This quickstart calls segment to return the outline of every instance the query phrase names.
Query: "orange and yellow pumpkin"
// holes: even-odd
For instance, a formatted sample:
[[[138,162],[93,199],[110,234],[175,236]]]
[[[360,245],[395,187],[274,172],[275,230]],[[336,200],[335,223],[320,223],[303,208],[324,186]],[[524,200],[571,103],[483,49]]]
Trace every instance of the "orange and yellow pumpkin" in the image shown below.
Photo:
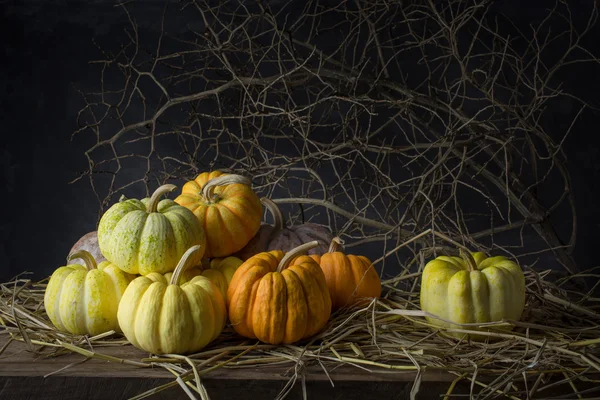
[[[250,180],[240,175],[228,174],[218,171],[200,173],[194,180],[186,182],[182,188],[182,192],[174,201],[191,210],[198,219],[206,234],[207,243],[204,256],[209,258],[229,256],[243,248],[258,231],[260,227],[262,216],[262,206],[259,198],[252,189]]]
[[[257,338],[263,342],[271,344],[292,343],[315,335],[327,324],[331,311],[331,300],[323,272],[315,261],[308,256],[296,256],[317,245],[316,241],[300,246],[286,254],[279,250],[260,253],[250,258],[236,270],[228,289],[227,298],[229,318],[234,329],[241,335],[248,338]]]

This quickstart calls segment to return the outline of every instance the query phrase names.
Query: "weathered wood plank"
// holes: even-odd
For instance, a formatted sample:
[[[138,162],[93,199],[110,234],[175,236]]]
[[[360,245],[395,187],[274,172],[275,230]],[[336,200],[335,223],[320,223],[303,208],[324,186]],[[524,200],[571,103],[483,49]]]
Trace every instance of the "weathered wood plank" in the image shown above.
[[[94,359],[78,364],[54,374],[60,369],[74,363],[78,363],[86,359],[80,354],[67,354],[56,357],[45,357],[29,352],[22,342],[12,342],[0,358],[0,376],[20,376],[27,377],[44,376],[51,374],[58,376],[83,377],[119,377],[152,379],[161,378],[172,379],[173,375],[161,367],[147,368]],[[207,379],[246,380],[283,380],[287,381],[294,366],[290,364],[281,366],[268,366],[252,368],[220,368],[206,375]],[[379,382],[400,381],[413,382],[417,373],[411,371],[389,371],[378,369],[377,373],[371,373],[352,366],[337,366],[329,372],[329,377],[335,381],[375,381]],[[131,346],[126,346],[104,347],[98,350],[103,354],[138,361],[149,355]],[[450,382],[456,378],[454,375],[439,371],[426,371],[422,377],[429,381]],[[308,379],[316,381],[329,381],[328,377],[319,366],[308,366],[305,371]]]
[[[57,357],[45,357],[29,352],[23,343],[13,341],[0,357],[0,399],[58,399],[62,400],[81,399],[128,399],[161,385],[174,381],[174,376],[160,367],[145,368],[94,359],[81,363],[86,358],[78,354],[67,354]],[[412,371],[389,371],[380,369],[373,373],[346,365],[331,368],[327,375],[317,366],[309,366],[304,370],[306,391],[310,399],[334,399],[338,398],[362,400],[366,398],[409,399],[416,373]],[[202,376],[202,382],[212,398],[249,398],[253,400],[274,399],[285,387],[292,376],[293,369],[291,365],[248,368],[221,368]],[[422,376],[418,399],[440,399],[456,376],[442,371],[425,371]],[[145,358],[148,354],[129,346],[115,346],[98,349],[103,354],[134,360]],[[568,383],[563,383],[533,397],[537,399],[547,399],[562,395],[574,396],[573,390]],[[154,399],[189,399],[177,385],[150,397]],[[287,399],[303,399],[302,378],[298,378]],[[469,395],[472,383],[467,379],[462,381],[455,387],[453,394]],[[579,381],[576,388],[590,394],[600,390],[594,382],[587,384]],[[546,376],[545,383],[565,378],[559,375],[555,377]],[[479,381],[488,381],[494,377],[477,376]],[[55,372],[74,363],[79,363],[59,372]],[[481,389],[474,386],[475,394]],[[535,380],[538,376],[532,375],[530,379]]]

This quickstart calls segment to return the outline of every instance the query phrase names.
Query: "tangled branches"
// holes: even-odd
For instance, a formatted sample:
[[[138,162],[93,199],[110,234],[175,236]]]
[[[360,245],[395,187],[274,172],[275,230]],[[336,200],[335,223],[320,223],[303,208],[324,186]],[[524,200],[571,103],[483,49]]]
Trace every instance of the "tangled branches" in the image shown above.
[[[149,190],[162,182],[191,178],[200,172],[216,168],[251,176],[256,191],[288,206],[292,221],[302,218],[327,225],[348,244],[375,258],[388,254],[383,263],[409,268],[407,254],[440,248],[435,235],[425,236],[396,252],[389,251],[428,228],[470,247],[506,252],[525,261],[549,255],[570,272],[578,270],[571,256],[576,236],[575,208],[562,145],[582,112],[594,106],[566,91],[560,82],[572,64],[599,61],[580,44],[596,23],[597,8],[589,10],[584,24],[575,23],[566,2],[557,2],[539,22],[524,30],[499,14],[491,1],[426,2],[369,0],[291,2],[281,5],[258,2],[187,0],[165,6],[157,33],[142,32],[136,22],[136,2],[119,5],[131,23],[120,50],[100,61],[101,91],[83,94],[86,104],[79,114],[79,135],[95,135],[95,143],[85,152],[90,168],[77,179],[88,177],[103,209],[127,191]],[[563,98],[576,105],[568,130],[552,131],[550,109]],[[570,225],[568,231],[556,228],[556,216]]]

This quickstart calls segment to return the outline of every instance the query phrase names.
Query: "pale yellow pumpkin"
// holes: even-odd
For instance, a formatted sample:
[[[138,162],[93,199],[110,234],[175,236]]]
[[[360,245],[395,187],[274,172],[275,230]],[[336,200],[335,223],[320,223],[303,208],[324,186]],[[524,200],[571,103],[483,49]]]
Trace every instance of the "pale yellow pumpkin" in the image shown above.
[[[125,292],[118,309],[118,320],[126,339],[139,349],[156,354],[186,354],[198,351],[214,340],[222,331],[226,323],[227,315],[225,300],[219,288],[205,276],[193,276],[189,282],[181,283],[181,276],[191,264],[190,260],[195,259],[194,253],[201,251],[198,246],[193,246],[183,255],[169,281],[166,280],[164,275],[154,273],[134,279]]]
[[[113,205],[103,215],[99,223],[97,236],[100,249],[105,258],[114,263],[128,273],[146,275],[152,272],[164,273],[173,271],[178,261],[187,249],[194,245],[201,245],[201,250],[195,253],[193,262],[197,264],[201,262],[206,242],[206,237],[203,229],[192,212],[169,199],[159,200],[162,195],[175,189],[175,185],[167,184],[159,187],[150,198],[140,199],[127,199]]]
[[[207,278],[217,286],[225,299],[227,294],[227,289],[233,275],[237,269],[243,262],[243,261],[235,257],[232,256],[221,259],[203,260],[203,263],[199,266],[185,269],[181,274],[179,280],[179,285],[190,281],[197,276],[203,276]],[[163,280],[162,278],[155,276],[159,273],[151,273],[145,276],[155,281]],[[166,282],[170,281],[173,274],[173,272],[168,272],[163,275]]]
[[[44,305],[46,312],[54,326],[61,331],[82,335],[97,335],[111,330],[120,331],[117,316],[118,306],[124,292],[134,276],[126,273],[110,262],[104,261],[97,265],[93,256],[84,249],[71,254],[67,260],[82,259],[86,265],[72,264],[58,268],[52,275],[45,290]]]
[[[420,300],[422,310],[451,322],[446,322],[436,318],[427,317],[428,321],[437,326],[454,329],[484,330],[484,327],[461,326],[456,324],[495,322],[505,319],[518,320],[522,314],[525,302],[525,281],[523,272],[517,264],[503,256],[487,257],[484,253],[478,252],[472,254],[461,251],[461,257],[449,256],[440,256],[428,263],[424,268],[421,285]],[[465,334],[457,332],[445,332],[452,337],[461,338]],[[477,340],[484,339],[486,335],[471,335],[471,338]]]
[[[226,280],[227,284],[230,283],[237,269],[243,264],[242,260],[238,258],[233,256],[222,258],[215,258],[210,261],[210,269],[205,270],[205,272],[212,270],[216,270],[221,272]]]

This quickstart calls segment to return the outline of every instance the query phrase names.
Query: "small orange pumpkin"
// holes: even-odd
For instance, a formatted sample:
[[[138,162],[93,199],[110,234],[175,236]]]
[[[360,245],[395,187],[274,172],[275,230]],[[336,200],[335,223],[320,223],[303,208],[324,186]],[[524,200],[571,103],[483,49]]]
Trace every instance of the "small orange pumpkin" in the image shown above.
[[[310,255],[311,258],[318,262],[325,276],[332,300],[332,307],[334,311],[346,306],[350,306],[356,304],[360,299],[367,298],[379,298],[381,295],[381,281],[378,273],[370,260],[366,256],[348,255],[344,254],[341,250],[341,238],[335,237],[331,242],[328,252],[322,255]]]
[[[246,261],[236,271],[230,283],[227,294],[227,303],[230,320],[234,329],[241,335],[248,338],[257,338],[263,342],[271,344],[291,343],[313,336],[325,326],[331,313],[331,300],[323,272],[311,257],[298,255],[318,245],[317,240],[300,246],[285,254],[279,250],[259,253]]]
[[[198,219],[206,234],[206,250],[204,257],[208,258],[229,256],[243,248],[258,231],[261,225],[262,213],[262,205],[259,198],[251,187],[251,182],[248,178],[238,175],[224,173],[220,171],[200,173],[193,181],[186,182],[182,188],[182,193],[176,198],[175,202],[191,210]]]

